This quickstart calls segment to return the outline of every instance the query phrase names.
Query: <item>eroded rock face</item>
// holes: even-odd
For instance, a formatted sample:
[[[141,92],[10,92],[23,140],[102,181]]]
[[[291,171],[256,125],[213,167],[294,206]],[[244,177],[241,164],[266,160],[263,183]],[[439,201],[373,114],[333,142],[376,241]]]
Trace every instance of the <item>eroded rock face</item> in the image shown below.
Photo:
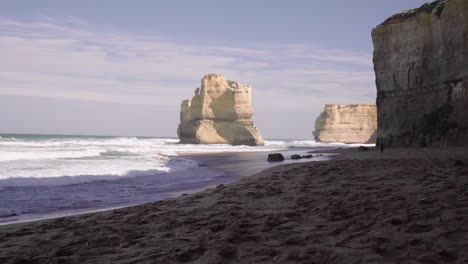
[[[326,104],[324,111],[315,121],[315,130],[313,134],[317,142],[330,142],[359,143],[375,143],[375,134],[377,127],[377,113],[376,106],[371,104],[356,104],[346,105]]]
[[[468,0],[440,0],[394,16],[372,30],[372,36],[374,47],[374,67],[376,76],[378,117],[378,145],[381,141],[388,146],[468,145],[468,91]]]
[[[251,87],[247,85],[243,86],[238,82],[227,80],[221,75],[215,74],[209,74],[204,76],[201,82],[201,88],[195,89],[195,94],[191,100],[184,100],[181,105],[180,122],[178,129],[178,133],[181,143],[194,144],[221,144],[244,145],[264,145],[264,141],[251,119],[254,113],[251,107]]]

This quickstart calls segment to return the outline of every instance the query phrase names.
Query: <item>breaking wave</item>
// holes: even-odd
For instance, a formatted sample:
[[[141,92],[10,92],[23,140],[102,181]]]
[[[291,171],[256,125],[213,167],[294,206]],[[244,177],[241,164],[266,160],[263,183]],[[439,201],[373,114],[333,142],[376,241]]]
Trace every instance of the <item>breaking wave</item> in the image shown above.
[[[266,145],[257,147],[245,146],[233,146],[221,144],[209,145],[179,144],[178,139],[170,138],[107,137],[60,136],[22,135],[9,136],[1,135],[0,140],[0,187],[31,186],[45,186],[66,185],[105,180],[113,180],[125,177],[147,176],[189,169],[198,165],[194,162],[183,158],[181,154],[254,151],[271,151],[284,149],[292,147],[309,147],[330,146],[330,144],[320,143],[311,140],[299,141],[278,140],[266,141]],[[332,144],[338,146],[347,146],[344,144]]]

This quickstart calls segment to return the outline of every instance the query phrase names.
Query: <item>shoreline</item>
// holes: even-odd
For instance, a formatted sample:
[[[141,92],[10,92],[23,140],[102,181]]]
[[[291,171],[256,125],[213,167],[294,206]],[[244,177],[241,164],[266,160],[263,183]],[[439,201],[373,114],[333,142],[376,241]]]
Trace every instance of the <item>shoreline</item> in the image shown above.
[[[237,262],[307,262],[313,260],[330,263],[369,262],[397,262],[426,261],[444,262],[467,261],[468,233],[468,158],[463,148],[433,149],[420,150],[394,149],[385,150],[382,155],[375,149],[364,152],[347,149],[334,160],[279,165],[248,177],[242,177],[237,181],[195,193],[130,207],[59,218],[0,226],[0,260],[5,263],[45,263],[52,260],[79,263],[87,262],[140,263],[168,262],[175,263],[191,261],[198,263]],[[455,165],[454,160],[462,160],[462,165]],[[444,156],[449,151],[452,156]],[[433,155],[427,156],[429,150]]]
[[[19,210],[12,210],[10,214],[6,214],[0,218],[0,226],[9,225],[24,222],[29,222],[70,216],[134,206],[166,199],[177,197],[181,194],[198,192],[217,185],[234,182],[241,178],[257,173],[264,169],[280,164],[266,162],[266,158],[270,151],[231,151],[227,152],[180,154],[173,160],[189,160],[199,165],[189,169],[160,175],[157,177],[164,177],[187,178],[186,183],[182,182],[165,187],[161,187],[153,180],[151,175],[143,176],[128,177],[107,181],[98,181],[91,183],[80,184],[57,187],[17,187],[11,188],[2,196],[9,196],[8,193],[16,197],[21,197],[25,202],[19,205]],[[143,188],[144,193],[137,191],[129,198],[115,196],[115,200],[108,200],[112,197],[95,197],[101,202],[89,204],[86,200],[86,196],[82,197],[78,196],[69,202],[64,200],[63,204],[53,205],[57,208],[51,207],[50,212],[44,212],[41,207],[37,207],[32,203],[28,202],[27,196],[22,197],[20,191],[24,193],[28,192],[44,192],[43,188],[47,188],[46,192],[57,192],[57,196],[65,195],[60,189],[64,188],[73,192],[91,192],[84,189],[96,185],[103,186],[96,189],[115,188],[111,186],[120,183],[130,186],[125,188],[137,187],[142,185],[147,186]],[[304,152],[317,148],[305,147],[291,150],[291,148],[277,150],[273,152],[291,153]],[[196,183],[189,179],[196,175],[199,179]],[[55,195],[51,194],[49,199],[54,199]],[[204,174],[211,175],[204,179]],[[42,195],[43,200],[49,197]],[[299,161],[284,161],[286,163]],[[70,205],[76,202],[77,206]]]
[[[285,155],[286,160],[282,162],[268,162],[269,166],[265,166],[265,168],[254,170],[250,173],[244,174],[238,170],[238,164],[232,163],[236,173],[232,175],[232,169],[222,168],[219,163],[214,165],[205,164],[206,158],[223,159],[227,156],[249,154],[265,157],[270,153],[276,152],[292,154],[300,153],[307,154],[325,154],[329,161],[353,158],[370,159],[384,157],[373,154],[379,150],[375,147],[369,147],[367,152],[359,152],[359,156],[354,156],[359,148],[355,146],[352,147],[323,147],[319,150],[310,150],[310,147],[303,147],[289,148],[280,150],[268,151],[244,151],[222,152],[196,153],[180,153],[178,157],[186,158],[198,163],[198,167],[206,167],[213,168],[217,171],[224,173],[221,177],[226,178],[233,178],[226,183],[214,183],[204,186],[197,187],[192,189],[182,189],[178,191],[172,191],[170,195],[150,201],[133,203],[109,207],[91,209],[83,211],[67,212],[68,211],[54,213],[48,216],[44,216],[30,219],[27,218],[16,221],[4,222],[0,222],[0,227],[5,226],[42,221],[53,220],[58,218],[78,216],[137,206],[169,199],[175,199],[187,195],[209,190],[220,184],[234,184],[244,178],[250,177],[260,173],[266,172],[272,169],[290,164],[323,161],[322,159],[318,160],[305,159],[299,160],[291,160]],[[418,153],[423,151],[419,150],[413,150],[412,153]],[[463,152],[464,148],[460,148],[458,152]],[[453,152],[453,148],[449,148],[449,152]],[[395,158],[395,154],[389,157]],[[430,150],[432,148],[425,148]],[[370,156],[365,154],[371,154]]]

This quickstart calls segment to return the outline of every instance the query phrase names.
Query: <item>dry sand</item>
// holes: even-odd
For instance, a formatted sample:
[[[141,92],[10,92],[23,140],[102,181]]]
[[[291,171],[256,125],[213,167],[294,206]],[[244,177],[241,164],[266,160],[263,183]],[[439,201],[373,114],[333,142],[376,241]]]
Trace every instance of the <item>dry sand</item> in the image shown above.
[[[361,152],[345,149],[336,161],[291,164],[273,168],[231,184],[174,199],[109,211],[0,227],[0,263],[180,263],[184,262],[215,263],[468,263],[468,158],[464,149],[385,150],[384,155],[376,150]],[[454,165],[457,158],[465,164]]]

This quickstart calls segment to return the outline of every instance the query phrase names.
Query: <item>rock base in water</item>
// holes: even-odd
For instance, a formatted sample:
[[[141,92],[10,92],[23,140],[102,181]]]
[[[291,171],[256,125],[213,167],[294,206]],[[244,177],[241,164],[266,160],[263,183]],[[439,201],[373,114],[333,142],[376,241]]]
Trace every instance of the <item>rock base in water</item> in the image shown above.
[[[255,146],[260,145],[265,145],[259,134],[258,130],[254,125],[252,121],[239,121],[231,122],[207,120],[199,120],[192,122],[179,124],[179,133],[184,136],[180,136],[180,142],[186,144],[220,144],[243,145]]]

